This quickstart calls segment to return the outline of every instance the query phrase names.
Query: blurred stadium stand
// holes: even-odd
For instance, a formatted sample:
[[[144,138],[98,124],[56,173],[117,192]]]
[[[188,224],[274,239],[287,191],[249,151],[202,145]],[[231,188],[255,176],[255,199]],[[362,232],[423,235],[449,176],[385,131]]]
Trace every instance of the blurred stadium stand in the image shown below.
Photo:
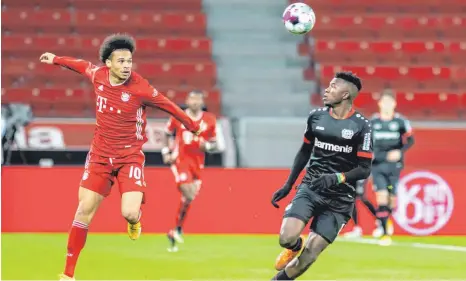
[[[117,32],[128,32],[137,39],[137,50],[135,56],[135,69],[151,81],[158,89],[179,104],[183,103],[187,93],[194,88],[207,91],[207,109],[225,117],[225,132],[230,135],[230,119],[233,136],[229,141],[237,145],[240,167],[289,167],[301,140],[305,117],[311,108],[321,105],[320,93],[337,70],[351,70],[363,78],[363,90],[356,102],[358,108],[369,116],[377,110],[376,100],[384,89],[391,88],[397,92],[398,110],[412,120],[458,121],[466,119],[466,1],[452,0],[306,0],[316,12],[317,22],[314,29],[306,36],[298,36],[287,33],[279,17],[291,0],[59,0],[7,0],[2,2],[2,103],[22,102],[31,104],[36,117],[92,118],[95,113],[94,95],[90,84],[84,77],[57,67],[40,64],[38,60],[41,53],[48,51],[58,54],[78,57],[98,63],[98,47],[106,35]],[[148,110],[149,117],[167,117],[160,112]]]
[[[98,49],[101,42],[107,35],[117,32],[128,32],[137,39],[137,48],[134,69],[150,80],[160,91],[164,91],[168,96],[181,103],[189,90],[200,88],[208,93],[208,110],[221,115],[220,93],[216,86],[216,66],[211,56],[212,42],[206,34],[206,16],[202,13],[202,0],[134,0],[130,1],[114,0],[43,0],[27,1],[8,0],[2,2],[2,102],[30,102],[36,116],[58,117],[92,117],[95,111],[91,86],[85,78],[69,71],[52,66],[40,64],[37,59],[45,51],[54,52],[58,55],[75,56],[98,63]],[[150,117],[165,117],[162,112],[152,110],[148,112]]]
[[[305,78],[311,80],[318,79],[324,88],[336,70],[352,70],[364,79],[363,92],[356,103],[360,110],[370,114],[376,110],[376,100],[383,88],[392,88],[398,93],[397,98],[400,111],[411,119],[454,120],[466,117],[466,44],[463,40],[466,36],[466,2],[455,0],[411,0],[407,1],[389,0],[313,0],[308,2],[315,9],[317,16],[316,27],[299,47],[299,54],[312,58],[312,64],[305,72]],[[313,104],[320,104],[320,98],[318,93],[311,98]]]

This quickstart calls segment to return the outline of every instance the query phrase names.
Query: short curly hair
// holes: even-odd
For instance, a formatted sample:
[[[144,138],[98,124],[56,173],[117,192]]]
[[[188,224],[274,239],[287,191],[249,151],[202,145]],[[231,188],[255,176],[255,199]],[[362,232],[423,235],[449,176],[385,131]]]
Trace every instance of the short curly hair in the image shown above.
[[[335,74],[335,78],[338,78],[346,81],[356,86],[359,92],[362,88],[362,83],[360,78],[351,72],[338,72]]]
[[[127,34],[113,34],[107,37],[106,37],[102,44],[100,48],[99,53],[100,59],[104,64],[114,51],[120,49],[126,49],[133,53],[136,49],[136,45],[135,41],[133,37]]]

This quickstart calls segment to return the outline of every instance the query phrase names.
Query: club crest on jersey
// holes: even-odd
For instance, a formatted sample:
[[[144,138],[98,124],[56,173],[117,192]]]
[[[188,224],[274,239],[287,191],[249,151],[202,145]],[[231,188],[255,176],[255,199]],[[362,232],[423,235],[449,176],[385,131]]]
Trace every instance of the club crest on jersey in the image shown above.
[[[130,98],[131,95],[129,93],[123,92],[122,91],[121,100],[124,102],[128,102]]]
[[[382,127],[383,126],[379,123],[376,123],[374,126],[374,127],[376,130],[380,130]]]
[[[353,137],[354,133],[354,131],[352,130],[347,129],[343,129],[342,132],[342,137],[345,139],[351,139]]]
[[[389,125],[389,129],[392,131],[397,131],[399,128],[399,126],[397,122],[390,122]]]

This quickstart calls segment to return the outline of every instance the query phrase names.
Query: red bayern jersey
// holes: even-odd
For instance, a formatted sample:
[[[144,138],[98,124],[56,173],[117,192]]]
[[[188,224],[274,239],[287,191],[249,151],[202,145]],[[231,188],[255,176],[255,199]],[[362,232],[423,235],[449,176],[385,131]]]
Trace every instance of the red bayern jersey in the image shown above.
[[[92,153],[105,157],[114,158],[119,158],[134,154],[139,153],[147,139],[145,132],[146,124],[146,107],[157,107],[173,115],[185,125],[188,131],[197,131],[199,124],[194,121],[185,114],[181,109],[151,86],[148,81],[135,72],[132,72],[128,80],[121,84],[117,85],[112,85],[109,80],[109,68],[105,66],[98,67],[87,61],[77,59],[68,57],[60,57],[56,56],[53,63],[64,66],[88,77],[93,84],[96,98],[96,127],[91,148]]]
[[[201,143],[207,141],[212,141],[216,140],[216,118],[214,114],[202,111],[200,117],[196,118],[201,123],[201,133],[197,136],[193,134],[180,122],[172,117],[168,120],[166,127],[166,132],[171,135],[176,134],[175,140],[174,155],[179,162],[186,158],[191,158],[197,162],[201,166],[204,164],[205,154],[201,149]]]

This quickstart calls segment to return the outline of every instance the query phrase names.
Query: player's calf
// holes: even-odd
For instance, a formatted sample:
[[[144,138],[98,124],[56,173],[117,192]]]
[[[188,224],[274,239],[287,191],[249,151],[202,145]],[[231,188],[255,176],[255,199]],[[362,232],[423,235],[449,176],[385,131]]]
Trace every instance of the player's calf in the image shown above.
[[[319,235],[315,233],[311,233],[308,240],[306,245],[299,256],[295,258],[287,265],[285,269],[281,270],[272,280],[293,280],[298,277],[305,273],[310,266],[315,262],[320,254],[329,244],[326,240]]]
[[[88,227],[94,216],[104,197],[96,192],[80,187],[79,190],[79,204],[69,233],[67,247],[67,254],[65,268],[63,274],[65,278],[68,277],[72,279],[74,276],[76,265],[81,251],[84,247],[87,239]]]

